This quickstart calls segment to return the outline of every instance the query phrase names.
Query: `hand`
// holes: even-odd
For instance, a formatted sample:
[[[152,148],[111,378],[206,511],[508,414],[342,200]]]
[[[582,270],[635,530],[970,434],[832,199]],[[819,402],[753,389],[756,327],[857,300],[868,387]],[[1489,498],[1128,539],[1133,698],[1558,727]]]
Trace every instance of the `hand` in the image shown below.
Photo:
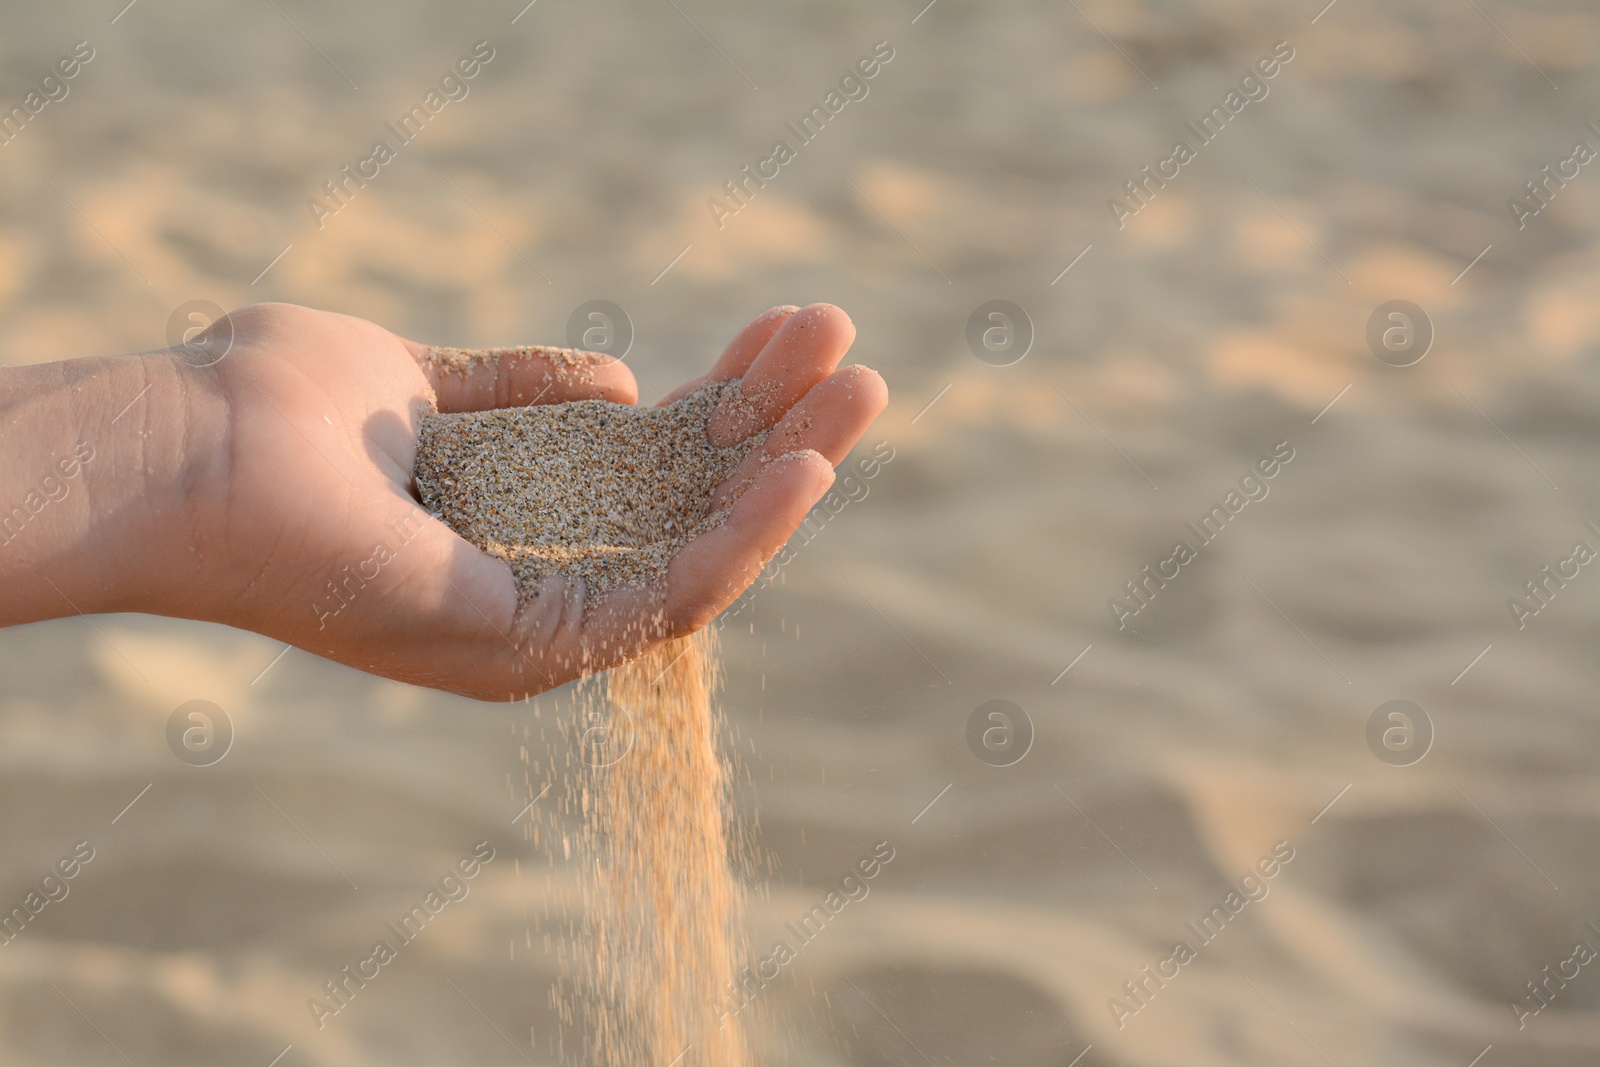
[[[595,398],[634,404],[638,391],[628,367],[615,361],[598,364],[586,382],[533,357],[507,357],[460,374],[425,361],[426,348],[360,319],[288,305],[256,305],[229,315],[235,339],[227,355],[210,367],[190,367],[177,349],[167,355],[190,398],[181,506],[161,536],[184,561],[163,560],[167,589],[129,608],[210,620],[256,631],[375,674],[484,699],[517,699],[634,657],[662,640],[702,628],[745,589],[834,481],[832,472],[887,402],[882,378],[867,368],[836,369],[855,333],[845,313],[828,305],[773,309],[744,328],[705,377],[684,385],[676,397],[704,380],[743,377],[762,401],[752,414],[714,416],[707,430],[714,443],[725,446],[771,426],[769,437],[718,490],[718,496],[755,474],[725,521],[689,542],[671,562],[664,584],[613,589],[582,612],[571,597],[544,596],[519,606],[509,566],[471,545],[421,509],[413,493],[412,476],[420,421],[434,403],[445,412]]]

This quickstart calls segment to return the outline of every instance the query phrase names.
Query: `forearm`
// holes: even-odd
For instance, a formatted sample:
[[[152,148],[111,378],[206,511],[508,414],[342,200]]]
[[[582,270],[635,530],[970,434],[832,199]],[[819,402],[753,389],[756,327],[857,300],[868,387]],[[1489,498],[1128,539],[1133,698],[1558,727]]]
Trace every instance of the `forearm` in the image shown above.
[[[190,400],[179,366],[164,353],[92,358],[0,370],[0,619],[0,626],[98,611],[162,611],[185,553],[185,487],[192,479],[187,437],[191,423]]]

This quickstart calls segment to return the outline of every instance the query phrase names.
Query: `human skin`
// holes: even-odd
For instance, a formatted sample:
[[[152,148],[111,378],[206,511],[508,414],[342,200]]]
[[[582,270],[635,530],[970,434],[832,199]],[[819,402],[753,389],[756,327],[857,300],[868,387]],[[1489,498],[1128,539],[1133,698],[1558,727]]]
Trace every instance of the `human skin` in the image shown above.
[[[544,579],[537,598],[519,605],[509,566],[468,543],[419,507],[411,478],[424,414],[589,399],[636,403],[637,387],[629,368],[615,360],[565,375],[536,357],[509,357],[459,373],[424,359],[428,349],[362,319],[285,304],[262,304],[228,314],[234,340],[220,360],[203,367],[185,347],[0,369],[0,626],[107,612],[138,612],[222,623],[264,634],[373,674],[487,700],[519,699],[618,663],[706,625],[746,588],[832,484],[834,465],[842,461],[888,400],[883,380],[867,367],[838,368],[855,334],[847,315],[832,305],[775,308],[745,326],[706,375],[679,388],[668,401],[708,379],[743,378],[750,402],[712,417],[707,436],[722,447],[769,427],[769,436],[718,489],[713,507],[736,501],[726,519],[682,548],[659,583],[614,589],[590,603],[563,579]],[[329,584],[372,555],[380,542],[395,550],[336,614],[328,614]]]

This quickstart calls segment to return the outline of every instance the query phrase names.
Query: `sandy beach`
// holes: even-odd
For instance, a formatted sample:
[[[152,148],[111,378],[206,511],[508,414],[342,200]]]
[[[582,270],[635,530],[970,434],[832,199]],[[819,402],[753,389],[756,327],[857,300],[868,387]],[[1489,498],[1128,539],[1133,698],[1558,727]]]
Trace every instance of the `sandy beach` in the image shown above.
[[[1600,957],[1600,837],[1597,655],[1600,554],[1600,167],[1574,148],[1600,149],[1600,13],[1576,0],[1358,3],[799,4],[219,4],[0,4],[0,108],[29,112],[0,147],[0,358],[10,365],[167,346],[176,308],[280,300],[346,312],[440,346],[570,345],[574,311],[599,299],[623,309],[645,403],[701,373],[737,328],[775,303],[836,302],[860,330],[852,358],[882,370],[893,400],[782,563],[721,630],[738,807],[760,856],[747,870],[752,968],[781,940],[795,958],[757,982],[746,1014],[763,1063],[779,1067],[1006,1064],[1010,1067],[1573,1067],[1600,1062]],[[248,632],[152,617],[103,615],[0,630],[0,910],[48,901],[0,941],[0,1060],[9,1065],[218,1064],[290,1067],[578,1064],[553,1007],[561,932],[582,917],[561,814],[586,726],[569,691],[497,706],[380,680]],[[174,709],[199,699],[221,709],[232,744],[209,766],[178,758],[168,739]],[[404,944],[386,931],[468,857],[481,869]],[[383,938],[398,950],[330,1016],[307,1007]]]

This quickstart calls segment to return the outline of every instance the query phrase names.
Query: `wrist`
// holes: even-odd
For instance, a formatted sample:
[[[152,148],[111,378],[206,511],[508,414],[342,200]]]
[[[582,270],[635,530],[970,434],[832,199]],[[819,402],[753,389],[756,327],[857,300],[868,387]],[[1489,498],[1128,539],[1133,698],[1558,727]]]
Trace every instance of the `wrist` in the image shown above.
[[[93,358],[0,370],[0,410],[9,449],[0,472],[0,556],[0,623],[9,624],[71,615],[123,611],[181,614],[182,572],[196,567],[196,491],[221,457],[201,455],[206,435],[197,432],[197,408],[207,403],[208,392],[188,381],[191,370],[166,351],[144,354]]]

